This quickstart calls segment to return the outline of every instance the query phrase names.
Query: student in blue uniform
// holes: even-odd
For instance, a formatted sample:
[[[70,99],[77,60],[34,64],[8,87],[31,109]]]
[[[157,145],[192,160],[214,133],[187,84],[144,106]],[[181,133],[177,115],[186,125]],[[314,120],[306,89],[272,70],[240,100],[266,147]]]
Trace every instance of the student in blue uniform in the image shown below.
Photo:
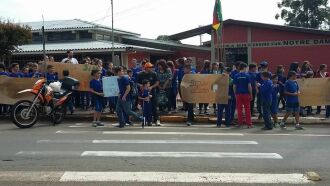
[[[10,73],[8,73],[9,78],[10,77],[21,78],[22,76],[22,74],[18,71],[20,70],[19,65],[18,63],[13,63],[10,68]]]
[[[200,72],[200,74],[210,74],[211,72],[211,62],[207,60],[206,61],[205,59],[203,68]],[[199,103],[199,115],[209,115],[209,112],[207,111],[209,104],[207,103]],[[204,113],[202,112],[203,110],[204,108]]]
[[[230,108],[231,112],[231,121],[235,120],[234,119],[236,108],[236,98],[234,95],[231,100],[231,104]],[[237,61],[234,65],[235,68],[234,68],[230,74],[230,78],[234,79],[235,76],[240,72],[239,70],[239,66],[241,62],[242,61]]]
[[[286,129],[285,123],[290,115],[294,114],[295,118],[296,124],[295,128],[299,130],[303,129],[303,127],[299,124],[300,118],[300,109],[299,98],[300,92],[298,84],[296,81],[297,77],[297,73],[294,71],[289,71],[288,75],[288,79],[285,84],[284,91],[285,95],[287,96],[286,109],[286,113],[283,120],[280,125],[282,129]]]
[[[248,74],[250,75],[252,90],[252,98],[250,103],[251,115],[251,116],[255,116],[254,110],[255,106],[255,100],[257,92],[257,85],[256,81],[257,69],[257,65],[255,64],[250,64],[249,66],[249,70]]]
[[[92,125],[93,127],[104,126],[101,122],[100,120],[102,111],[103,109],[103,104],[104,98],[102,80],[100,79],[101,75],[101,71],[97,70],[92,70],[91,74],[93,78],[90,82],[90,91],[92,95],[93,103],[94,103],[95,111],[93,117],[93,123]]]
[[[47,72],[45,73],[45,77],[47,81],[47,84],[49,84],[53,82],[55,82],[59,80],[58,77],[57,71],[56,73],[55,71],[55,67],[52,65],[48,65],[47,68]]]
[[[271,80],[270,79],[270,74],[266,71],[262,73],[262,75],[263,83],[260,88],[260,96],[262,104],[263,116],[264,121],[265,125],[263,129],[262,127],[262,130],[272,130],[273,128],[273,126],[271,120],[271,113],[272,95],[273,91],[272,90],[273,85]]]
[[[228,100],[228,104],[218,104],[217,107],[217,127],[220,128],[222,124],[223,112],[225,109],[225,123],[226,127],[230,127],[231,123],[231,112],[230,108],[232,97],[235,96],[233,92],[233,80],[229,77],[229,89],[228,94],[229,98]],[[229,75],[231,71],[231,68],[227,67],[229,68],[226,68],[224,73],[229,76]]]
[[[271,109],[271,113],[274,123],[274,127],[278,127],[276,126],[279,125],[278,120],[278,116],[277,116],[279,108],[279,99],[280,89],[281,89],[279,84],[279,80],[277,75],[272,75],[272,77],[271,79],[273,84],[272,87],[272,100]]]
[[[22,78],[30,78],[29,68],[27,66],[22,69],[22,73],[21,74]]]
[[[262,61],[260,64],[260,70],[257,74],[256,77],[257,87],[259,87],[263,84],[262,73],[264,72],[268,72],[270,74],[270,78],[272,76],[271,72],[268,71],[268,62],[266,61]],[[258,119],[261,119],[262,117],[262,100],[260,96],[260,90],[259,93],[257,95],[257,109],[259,113],[259,115]]]
[[[34,63],[30,66],[32,67],[32,71],[29,76],[32,78],[38,78],[42,77],[42,73],[39,72],[39,67],[37,63]]]
[[[191,126],[193,124],[194,120],[194,113],[193,108],[194,110],[194,104],[192,103],[186,103],[186,108],[188,113],[187,122],[186,121],[187,126]],[[184,69],[184,73],[185,75],[188,74],[192,74],[192,69],[191,65],[185,65]]]
[[[143,80],[142,83],[143,88],[140,94],[139,95],[139,99],[143,101],[142,106],[144,121],[143,120],[145,126],[146,122],[149,126],[151,124],[152,120],[152,107],[150,99],[152,98],[152,95],[151,95],[149,90],[150,86],[150,82],[147,80]]]

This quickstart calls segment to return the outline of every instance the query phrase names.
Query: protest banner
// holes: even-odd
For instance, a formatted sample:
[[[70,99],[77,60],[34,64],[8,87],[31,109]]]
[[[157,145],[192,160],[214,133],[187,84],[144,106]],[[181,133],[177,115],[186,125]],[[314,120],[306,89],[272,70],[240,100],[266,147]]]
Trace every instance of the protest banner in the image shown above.
[[[182,100],[189,103],[211,103],[224,104],[228,104],[228,95],[229,83],[229,79],[228,75],[198,74],[188,74],[184,76],[184,77],[181,83]]]
[[[78,80],[79,80],[80,84],[79,89],[81,91],[89,91],[89,83],[92,77],[91,76],[91,71],[95,69],[99,69],[98,67],[94,65],[84,64],[70,64],[55,62],[47,62],[46,66],[50,65],[54,66],[55,70],[58,74],[59,75],[59,79],[62,79],[63,78],[62,74],[63,70],[68,70],[70,74],[70,76]]]
[[[299,97],[300,105],[303,106],[317,106],[330,105],[330,78],[314,78],[310,79],[301,79],[297,80],[300,89],[300,93],[301,93]]]
[[[104,97],[117,97],[119,94],[118,77],[119,76],[113,76],[111,77],[106,77],[102,79],[103,87]]]
[[[32,88],[34,84],[38,79],[34,78],[15,78],[3,76],[0,76],[0,103],[2,104],[13,105],[17,102],[21,100],[31,100],[33,99],[33,95],[28,93],[20,94],[16,93],[18,92],[26,89],[30,89]]]

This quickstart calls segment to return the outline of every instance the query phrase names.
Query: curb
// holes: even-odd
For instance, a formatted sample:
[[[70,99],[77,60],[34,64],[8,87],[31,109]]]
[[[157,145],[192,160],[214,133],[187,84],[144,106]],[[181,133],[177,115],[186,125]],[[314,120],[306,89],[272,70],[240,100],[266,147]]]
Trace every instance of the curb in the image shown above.
[[[330,119],[312,118],[301,118],[301,124],[307,125],[324,124],[329,125],[330,123]],[[179,123],[186,122],[186,117],[184,116],[160,116],[160,120],[161,122],[174,123]],[[218,118],[214,117],[202,117],[198,116],[194,119],[196,123],[207,124],[216,124]],[[84,120],[91,120],[92,116],[93,115],[69,115],[65,118],[76,121],[79,120],[79,121]],[[102,120],[107,121],[117,121],[117,117],[114,115],[109,115],[107,116],[102,116]],[[252,120],[254,124],[264,124],[263,120],[254,119]],[[290,118],[287,123],[290,124],[290,123],[294,123],[294,119]]]

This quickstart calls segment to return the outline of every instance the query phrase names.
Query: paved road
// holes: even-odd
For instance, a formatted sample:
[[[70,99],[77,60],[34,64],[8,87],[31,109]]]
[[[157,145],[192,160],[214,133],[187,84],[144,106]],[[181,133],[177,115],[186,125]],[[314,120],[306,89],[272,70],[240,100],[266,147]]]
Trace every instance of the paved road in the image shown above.
[[[137,126],[120,129],[114,128],[114,124],[108,124],[104,127],[92,128],[89,123],[82,121],[78,123],[65,123],[56,127],[50,126],[45,122],[30,129],[18,129],[8,121],[0,121],[0,185],[158,185],[219,185],[219,183],[226,185],[284,185],[292,184],[321,185],[330,185],[330,163],[329,159],[330,149],[330,126],[319,125],[315,126],[309,126],[303,131],[297,131],[290,127],[285,131],[278,130],[264,132],[258,128],[250,129],[236,129],[216,128],[210,125],[198,125],[190,127],[180,124],[165,124],[161,127],[151,127],[143,129]],[[302,175],[308,171],[314,171],[320,174],[323,180],[319,182],[310,182]]]

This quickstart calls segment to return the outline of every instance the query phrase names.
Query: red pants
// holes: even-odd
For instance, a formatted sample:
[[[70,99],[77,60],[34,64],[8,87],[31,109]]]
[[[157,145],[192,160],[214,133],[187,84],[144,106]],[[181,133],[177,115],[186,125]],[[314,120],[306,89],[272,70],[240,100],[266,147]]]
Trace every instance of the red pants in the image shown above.
[[[244,106],[245,114],[245,121],[248,126],[251,126],[252,124],[251,115],[250,104],[251,98],[249,94],[236,94],[236,106],[238,117],[238,121],[239,125],[243,125],[243,108]]]

